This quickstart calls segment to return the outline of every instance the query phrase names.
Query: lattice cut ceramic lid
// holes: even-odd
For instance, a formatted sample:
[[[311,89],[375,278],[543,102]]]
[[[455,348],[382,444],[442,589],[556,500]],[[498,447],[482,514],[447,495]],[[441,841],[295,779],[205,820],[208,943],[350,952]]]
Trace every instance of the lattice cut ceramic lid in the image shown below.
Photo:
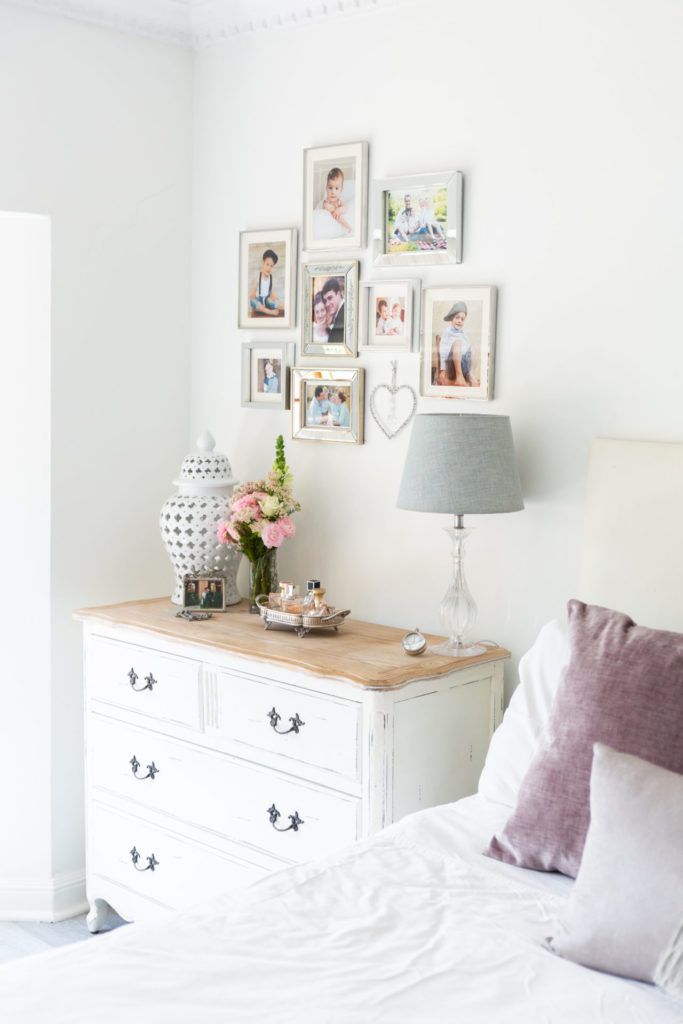
[[[201,493],[208,493],[212,491],[234,485],[236,481],[233,477],[230,462],[225,454],[215,451],[215,440],[208,430],[205,430],[197,441],[197,450],[188,454],[183,460],[180,475],[173,483],[180,488],[181,492],[190,490],[194,493],[201,489]]]

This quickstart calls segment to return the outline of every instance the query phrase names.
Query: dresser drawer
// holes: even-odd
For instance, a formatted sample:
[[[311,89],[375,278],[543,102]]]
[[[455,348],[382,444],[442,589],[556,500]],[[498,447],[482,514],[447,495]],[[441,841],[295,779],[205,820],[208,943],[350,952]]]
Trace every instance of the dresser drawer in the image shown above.
[[[258,757],[257,751],[267,751],[287,759],[291,766],[288,770],[301,773],[303,765],[321,768],[350,780],[360,778],[360,747],[361,703],[320,695],[271,681],[245,677],[222,670],[206,670],[205,681],[205,725],[208,735],[213,730],[245,748],[245,756]]]
[[[148,648],[97,637],[90,637],[86,647],[86,668],[88,696],[92,699],[104,702],[164,721],[197,729],[199,725],[199,664],[188,659],[174,657]]]
[[[93,796],[122,798],[141,807],[172,817],[180,828],[184,823],[288,861],[301,861],[320,856],[355,839],[358,835],[359,800],[248,762],[93,714],[88,732],[88,774]]]
[[[268,873],[263,867],[228,856],[166,830],[149,824],[133,815],[125,815],[95,802],[91,807],[89,824],[90,838],[89,870],[93,876],[101,876],[145,898],[172,908],[183,908],[231,889],[243,887]]]

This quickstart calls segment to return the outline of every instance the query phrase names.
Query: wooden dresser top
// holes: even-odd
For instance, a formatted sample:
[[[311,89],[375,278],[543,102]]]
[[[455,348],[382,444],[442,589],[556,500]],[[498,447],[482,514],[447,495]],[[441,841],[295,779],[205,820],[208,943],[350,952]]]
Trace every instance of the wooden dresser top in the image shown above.
[[[265,631],[262,617],[249,613],[247,601],[232,606],[208,620],[192,621],[176,617],[177,608],[167,597],[78,610],[73,617],[96,628],[97,624],[139,630],[150,638],[159,637],[212,649],[219,649],[256,661],[274,663],[321,676],[346,679],[362,686],[377,689],[391,689],[415,680],[444,675],[454,670],[482,663],[510,658],[510,652],[500,647],[491,647],[484,654],[470,658],[451,658],[426,652],[419,656],[409,656],[402,650],[401,641],[407,630],[347,618],[337,631],[330,629],[298,637],[294,631],[271,627]],[[428,645],[442,642],[443,638],[425,634]]]

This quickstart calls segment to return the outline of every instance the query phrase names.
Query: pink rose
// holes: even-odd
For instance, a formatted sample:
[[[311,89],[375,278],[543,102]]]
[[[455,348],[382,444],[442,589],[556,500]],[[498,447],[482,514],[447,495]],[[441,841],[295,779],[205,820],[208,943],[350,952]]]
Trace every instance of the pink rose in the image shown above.
[[[282,532],[285,538],[290,538],[295,534],[296,530],[295,525],[289,516],[285,516],[276,521]]]
[[[217,537],[219,541],[228,544],[232,542],[239,542],[240,538],[239,534],[230,521],[224,521],[219,524],[217,530]]]
[[[280,546],[285,538],[285,535],[280,526],[280,521],[269,522],[264,525],[261,532],[261,538],[264,544],[268,548],[276,548]]]

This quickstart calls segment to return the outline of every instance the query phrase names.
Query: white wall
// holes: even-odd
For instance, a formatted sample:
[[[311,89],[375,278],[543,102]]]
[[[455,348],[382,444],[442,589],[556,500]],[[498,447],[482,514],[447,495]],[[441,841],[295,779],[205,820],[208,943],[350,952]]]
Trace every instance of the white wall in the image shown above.
[[[464,263],[422,272],[423,284],[493,284],[499,288],[495,399],[489,404],[420,399],[419,411],[483,411],[511,416],[527,509],[514,515],[469,518],[477,529],[469,548],[468,578],[480,608],[478,633],[510,647],[516,659],[548,618],[564,614],[565,601],[575,593],[582,501],[589,441],[594,435],[683,441],[680,383],[683,373],[679,301],[683,228],[683,136],[681,128],[683,5],[673,0],[578,0],[571,4],[534,0],[422,0],[397,7],[241,39],[198,54],[195,75],[192,433],[209,425],[240,478],[252,478],[269,468],[275,435],[291,436],[289,414],[240,409],[240,345],[255,336],[299,340],[299,331],[237,331],[238,231],[302,224],[302,152],[305,146],[369,140],[371,178],[458,168],[465,176]],[[375,621],[439,632],[438,605],[451,571],[445,517],[400,511],[394,506],[409,433],[388,441],[368,416],[365,446],[353,448],[290,440],[286,448],[302,510],[295,539],[281,549],[280,563],[288,579],[320,575],[333,601]],[[366,392],[390,377],[389,360],[375,355],[357,360],[367,369]],[[398,381],[418,385],[418,356],[401,356]],[[361,276],[378,277],[367,252],[361,253]],[[657,510],[633,549],[645,549]]]
[[[26,458],[24,493],[36,494],[35,477],[50,489],[50,501],[39,498],[40,531],[25,523],[32,542],[22,548],[27,570],[42,581],[28,608],[18,600],[2,622],[2,636],[22,657],[31,695],[20,715],[13,714],[11,687],[4,680],[0,698],[0,745],[11,760],[17,785],[35,762],[43,765],[40,802],[26,789],[23,817],[0,811],[0,915],[13,912],[11,893],[21,887],[25,913],[58,916],[83,897],[82,685],[80,627],[71,617],[74,608],[169,592],[173,577],[158,534],[157,516],[188,443],[191,56],[186,51],[0,5],[0,210],[46,215],[51,220],[51,349],[31,354],[42,434],[36,460]],[[21,426],[35,414],[6,389],[3,398],[13,410],[10,440],[25,437]],[[3,506],[16,509],[19,483],[0,480]],[[48,409],[41,382],[50,372],[52,406]],[[40,843],[44,856],[39,866],[25,853]],[[26,615],[34,628],[35,646],[25,639]],[[47,659],[37,660],[48,639]]]

